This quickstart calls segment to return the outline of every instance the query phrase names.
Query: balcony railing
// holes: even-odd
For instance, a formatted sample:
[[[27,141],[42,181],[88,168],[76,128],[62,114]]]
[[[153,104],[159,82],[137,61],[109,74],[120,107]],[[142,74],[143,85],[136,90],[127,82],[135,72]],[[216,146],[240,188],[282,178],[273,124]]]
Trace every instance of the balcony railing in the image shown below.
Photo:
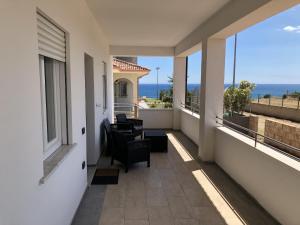
[[[120,113],[125,113],[128,118],[137,118],[138,116],[138,109],[142,107],[137,104],[133,103],[114,103],[114,114],[116,115]]]
[[[226,127],[239,133],[250,138],[250,139],[254,140],[254,147],[257,147],[258,142],[259,143],[263,145],[271,148],[285,155],[298,161],[300,161],[300,149],[297,148],[289,145],[277,140],[258,133],[258,132],[249,129],[222,118],[218,117],[216,117],[216,123],[219,125]],[[275,147],[273,144],[267,144],[269,143],[273,143],[281,147]],[[299,156],[295,156],[295,155],[295,154]],[[267,140],[268,143],[265,141]]]

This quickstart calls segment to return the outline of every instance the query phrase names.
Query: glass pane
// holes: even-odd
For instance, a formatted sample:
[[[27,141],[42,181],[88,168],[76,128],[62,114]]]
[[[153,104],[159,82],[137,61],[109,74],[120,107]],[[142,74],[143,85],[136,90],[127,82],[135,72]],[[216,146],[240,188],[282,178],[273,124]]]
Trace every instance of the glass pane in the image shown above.
[[[45,92],[46,104],[47,134],[47,138],[48,142],[50,142],[54,139],[56,138],[56,128],[55,101],[55,88],[54,67],[54,60],[49,58],[45,57],[44,61],[45,65]]]

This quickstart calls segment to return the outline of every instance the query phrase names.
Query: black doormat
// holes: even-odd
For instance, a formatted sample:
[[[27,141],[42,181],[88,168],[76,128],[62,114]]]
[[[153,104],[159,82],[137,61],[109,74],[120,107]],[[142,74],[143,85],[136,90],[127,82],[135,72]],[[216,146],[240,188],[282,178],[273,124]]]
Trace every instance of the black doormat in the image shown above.
[[[91,184],[94,185],[99,185],[114,184],[118,184],[119,169],[112,168],[106,169],[107,168],[103,169],[96,169],[96,171],[95,173]]]

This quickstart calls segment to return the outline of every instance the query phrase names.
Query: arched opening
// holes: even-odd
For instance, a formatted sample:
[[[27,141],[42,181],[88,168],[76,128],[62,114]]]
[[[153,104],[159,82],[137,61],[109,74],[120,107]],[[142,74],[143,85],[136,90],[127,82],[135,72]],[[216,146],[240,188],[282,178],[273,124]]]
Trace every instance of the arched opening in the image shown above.
[[[122,79],[117,79],[114,83],[114,97],[115,103],[123,103],[132,104],[133,102],[133,85],[131,81],[127,79],[121,78]]]

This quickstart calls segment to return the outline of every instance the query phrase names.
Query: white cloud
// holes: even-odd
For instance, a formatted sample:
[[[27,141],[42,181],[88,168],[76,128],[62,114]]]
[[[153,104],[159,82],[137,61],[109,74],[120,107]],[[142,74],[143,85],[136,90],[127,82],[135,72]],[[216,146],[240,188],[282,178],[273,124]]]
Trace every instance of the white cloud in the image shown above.
[[[283,30],[287,32],[293,32],[300,33],[300,26],[289,26],[291,25],[284,27]]]

